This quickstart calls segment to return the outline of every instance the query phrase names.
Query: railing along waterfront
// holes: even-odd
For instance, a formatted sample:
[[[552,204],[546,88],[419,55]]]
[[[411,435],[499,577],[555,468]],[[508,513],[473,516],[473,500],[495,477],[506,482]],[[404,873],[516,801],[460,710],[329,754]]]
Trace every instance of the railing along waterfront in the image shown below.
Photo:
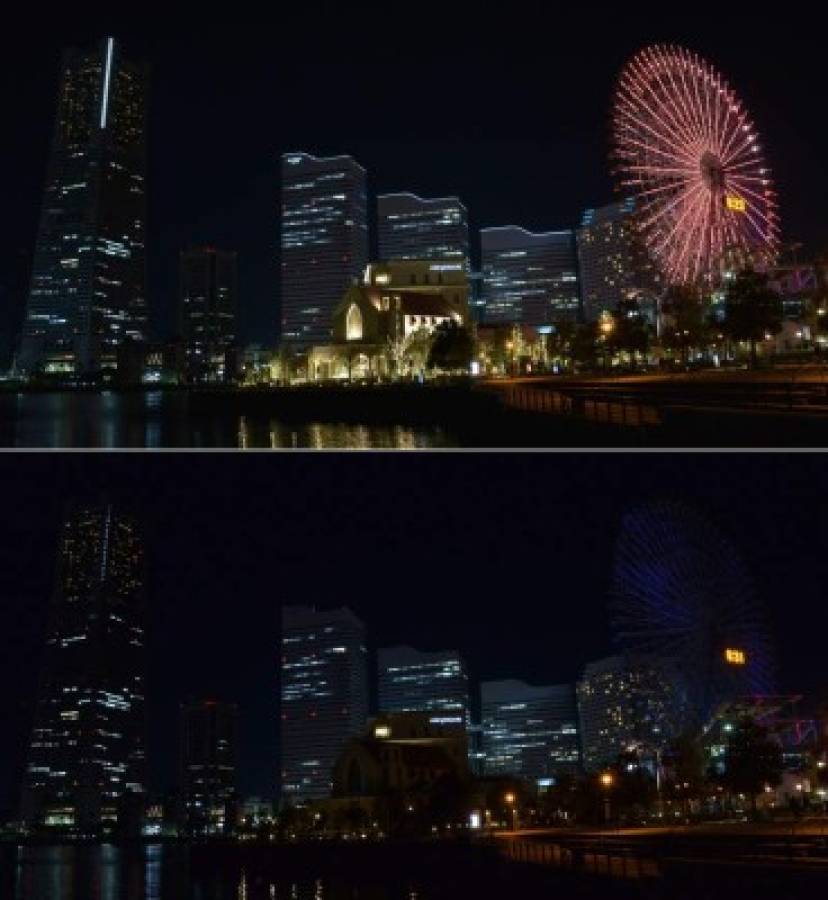
[[[661,423],[661,417],[657,406],[631,395],[619,395],[611,392],[601,393],[596,392],[582,393],[547,389],[542,387],[513,386],[503,392],[503,399],[507,406],[523,411],[577,417],[596,422],[636,427],[657,425]]]
[[[500,840],[500,853],[513,861],[554,867],[570,871],[630,879],[658,878],[663,873],[655,859],[640,856],[634,853],[629,846],[602,845],[593,841],[581,842],[576,840],[554,841],[512,838]]]

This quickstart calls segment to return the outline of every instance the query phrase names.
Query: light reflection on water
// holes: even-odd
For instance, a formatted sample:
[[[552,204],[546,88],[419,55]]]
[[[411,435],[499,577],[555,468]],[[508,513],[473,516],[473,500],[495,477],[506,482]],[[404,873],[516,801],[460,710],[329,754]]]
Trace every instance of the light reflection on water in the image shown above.
[[[212,403],[207,411],[195,408],[187,394],[156,391],[127,393],[103,392],[24,393],[0,395],[0,447],[33,448],[150,448],[311,449],[421,449],[451,446],[453,442],[443,429],[435,426],[370,425],[312,422],[289,423],[265,414],[244,415],[237,413],[237,400],[232,393]]]
[[[0,847],[0,897],[18,900],[422,900],[423,894],[412,886],[390,886],[380,883],[360,885],[316,879],[275,882],[268,878],[248,874],[244,869],[213,876],[192,874],[187,848],[156,845],[121,847],[105,844],[89,846],[62,846]],[[14,881],[10,886],[3,880],[6,870]]]

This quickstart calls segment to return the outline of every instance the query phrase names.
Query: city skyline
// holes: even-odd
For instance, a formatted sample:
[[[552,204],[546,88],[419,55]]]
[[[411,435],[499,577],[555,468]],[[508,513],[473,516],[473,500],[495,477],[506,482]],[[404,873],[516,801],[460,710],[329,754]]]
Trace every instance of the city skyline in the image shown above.
[[[151,787],[156,791],[175,784],[174,752],[169,745],[181,701],[212,697],[241,705],[239,780],[244,793],[266,794],[271,790],[277,740],[273,703],[279,607],[315,573],[320,594],[331,590],[361,548],[383,540],[382,583],[392,584],[398,566],[410,574],[394,606],[339,588],[334,601],[319,607],[350,605],[368,628],[369,671],[375,671],[375,649],[403,642],[424,651],[455,646],[468,658],[473,694],[481,680],[517,678],[536,685],[574,683],[587,665],[612,652],[606,613],[607,591],[620,516],[637,497],[637,480],[646,474],[652,495],[677,478],[682,458],[615,461],[607,470],[597,463],[559,458],[554,471],[567,476],[552,491],[553,521],[537,506],[537,490],[550,473],[541,459],[516,476],[508,458],[477,469],[466,456],[457,462],[427,459],[411,461],[418,480],[446,474],[455,491],[466,491],[468,501],[455,509],[450,498],[413,501],[405,486],[385,482],[392,462],[379,459],[350,470],[346,462],[312,468],[312,480],[293,478],[287,464],[275,522],[266,467],[250,459],[247,467],[228,466],[219,481],[208,460],[147,460],[138,471],[117,460],[97,460],[95,471],[67,457],[49,474],[46,460],[21,462],[22,484],[5,483],[6,492],[24,513],[16,524],[6,526],[5,557],[9,602],[0,625],[11,638],[3,673],[12,735],[1,762],[3,796],[8,798],[27,729],[29,699],[18,687],[28,682],[41,647],[43,618],[50,594],[55,536],[65,502],[80,491],[107,492],[139,509],[147,539]],[[771,615],[782,662],[780,689],[813,698],[820,685],[808,660],[819,652],[818,630],[801,627],[819,608],[820,539],[826,528],[818,501],[824,478],[817,461],[803,461],[798,477],[776,485],[773,459],[752,459],[736,465],[703,456],[700,464],[681,471],[687,495],[736,540]],[[418,547],[453,546],[449,585],[434,595],[431,564],[411,569],[412,540]],[[768,515],[783,495],[799,508],[794,521]],[[410,522],[387,527],[384,511],[407,505]],[[491,494],[475,498],[472,486],[483,471]],[[298,524],[299,510],[318,509],[321,521]],[[234,508],[238,511],[211,523],[211,510]],[[347,504],[354,492],[362,492],[363,513]],[[519,614],[505,618],[497,603],[507,602]],[[535,571],[533,578],[515,580],[515,572]],[[320,554],[327,560],[324,573],[314,561]],[[445,596],[459,598],[446,607]]]
[[[399,105],[379,123],[359,117],[359,126],[345,125],[328,77],[341,52],[335,46],[329,60],[297,60],[306,76],[291,96],[278,78],[273,81],[280,113],[279,135],[258,131],[253,141],[231,142],[232,123],[242,123],[268,82],[267,72],[292,66],[291,51],[275,56],[244,54],[261,62],[266,77],[255,77],[233,34],[223,36],[229,59],[240,63],[230,73],[213,62],[199,69],[202,84],[193,84],[192,66],[218,38],[210,32],[183,41],[173,26],[162,42],[150,44],[142,30],[125,20],[70,25],[39,33],[37,46],[45,62],[25,99],[15,97],[12,111],[34,152],[10,146],[7,170],[17,172],[10,199],[14,232],[3,244],[11,249],[3,268],[24,267],[34,236],[34,216],[45,170],[46,124],[55,103],[57,58],[65,45],[94,43],[105,29],[121,38],[132,56],[146,57],[152,66],[149,192],[150,303],[153,321],[161,334],[170,333],[177,252],[194,242],[222,244],[239,251],[244,341],[275,335],[276,271],[273,262],[279,153],[301,146],[320,155],[350,153],[368,169],[371,194],[404,190],[427,197],[457,195],[468,206],[472,228],[516,223],[532,231],[577,227],[584,210],[612,201],[606,120],[613,83],[622,61],[646,39],[681,40],[715,61],[744,94],[766,139],[779,185],[785,235],[820,249],[828,236],[818,214],[828,183],[819,160],[828,137],[802,112],[803,100],[754,65],[755,48],[772,44],[775,56],[785,51],[776,29],[772,34],[757,23],[748,23],[752,52],[742,56],[730,42],[661,26],[656,16],[645,29],[620,27],[611,44],[595,42],[586,69],[574,49],[559,56],[548,75],[539,78],[532,63],[515,64],[502,48],[496,56],[502,64],[478,76],[494,99],[511,99],[502,116],[483,118],[484,100],[475,100],[471,117],[432,119],[428,128],[417,128]],[[228,124],[227,135],[206,147],[194,143],[200,131],[183,114],[186,105],[197,109],[206,102],[212,84]],[[349,59],[347,72],[372,95],[400,89],[399,78],[390,78],[387,87],[372,82],[364,64]],[[812,75],[804,53],[785,66],[790,78],[800,77],[803,86]],[[579,89],[564,88],[564,71],[579,67]],[[176,143],[158,138],[167,129],[188,129]],[[544,113],[534,117],[519,115],[533,103]],[[457,34],[461,21],[449,18],[446,34]],[[209,171],[210,191],[193,180]],[[473,22],[488,43],[495,40],[483,25]],[[459,39],[454,43],[461,58],[469,52]],[[0,280],[15,283],[14,270]],[[307,98],[318,104],[312,113]]]

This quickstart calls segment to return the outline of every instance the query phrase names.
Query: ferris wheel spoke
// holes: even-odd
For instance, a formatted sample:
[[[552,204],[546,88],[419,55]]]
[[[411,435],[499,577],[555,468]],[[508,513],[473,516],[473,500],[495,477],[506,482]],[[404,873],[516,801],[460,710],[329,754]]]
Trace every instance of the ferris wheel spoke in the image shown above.
[[[765,165],[761,160],[757,162],[756,158],[753,154],[745,156],[741,161],[732,161],[728,163],[726,168],[728,173],[736,172],[738,175],[744,168],[758,173],[756,177],[764,178],[768,178],[767,170]],[[765,174],[761,173],[764,168]]]
[[[694,140],[692,131],[688,129],[686,120],[675,103],[672,92],[668,91],[655,72],[652,77],[646,74],[639,74],[636,84],[627,86],[627,93],[630,98],[632,107],[643,112],[647,115],[655,118],[661,127],[665,128],[670,137],[671,142],[683,147]],[[653,85],[654,78],[660,89],[660,93],[656,91]]]
[[[685,69],[686,63],[676,66],[677,72],[676,83],[680,82],[680,90],[676,91],[676,96],[680,97],[688,122],[697,141],[704,142],[704,136],[700,124],[688,83]]]
[[[685,279],[690,281],[694,280],[695,272],[689,268],[689,248],[697,227],[700,222],[708,196],[706,192],[702,192],[695,195],[692,203],[688,204],[688,208],[685,214],[684,218],[689,221],[686,230],[686,236],[684,241],[679,259],[681,260],[681,267],[685,273]]]
[[[682,98],[682,103],[689,123],[691,123],[692,131],[697,141],[703,144],[704,140],[704,136],[699,118],[692,87],[688,80],[685,65],[678,66],[677,82],[680,82],[680,89],[676,94]]]
[[[661,147],[655,147],[651,144],[648,144],[638,136],[626,135],[625,144],[629,147],[636,147],[648,154],[654,154],[672,162],[676,162],[676,151],[669,149],[665,149]],[[689,155],[682,154],[677,158],[686,160],[688,169],[697,161]]]
[[[722,159],[724,166],[743,152],[752,147],[756,140],[753,127],[745,117],[740,120],[739,124],[729,136],[728,141],[722,149]],[[746,133],[750,137],[745,137]]]
[[[646,83],[652,92],[652,81],[656,81],[663,95],[659,97],[659,105],[663,108],[668,106],[672,107],[673,113],[672,117],[681,140],[690,143],[698,139],[698,134],[694,131],[691,121],[688,117],[686,107],[682,108],[681,94],[675,90],[674,73],[672,68],[667,75],[668,85],[664,82],[657,68],[653,68],[652,79],[647,79]]]
[[[729,114],[729,100],[727,92],[727,88],[722,86],[721,82],[717,79],[715,84],[714,101],[715,110],[714,121],[714,151],[721,158],[722,137],[726,131]]]
[[[717,222],[718,218],[714,200],[712,196],[707,196],[706,201],[707,211],[703,207],[698,222],[698,235],[696,241],[695,263],[694,268],[696,275],[700,275],[704,268],[704,258],[705,250],[711,262],[715,260],[715,241]]]
[[[768,199],[766,195],[757,193],[757,192],[746,185],[741,184],[737,186],[740,191],[748,196],[753,198],[763,207],[768,203]],[[752,211],[764,215],[761,210],[761,209],[754,205],[748,204],[748,211]]]
[[[680,138],[670,135],[666,136],[628,110],[619,110],[619,115],[626,117],[640,129],[644,130],[659,142],[660,146],[656,147],[651,144],[646,144],[631,137],[629,139],[631,144],[640,146],[650,152],[654,152],[669,159],[675,159],[677,155],[690,163],[695,161],[693,156],[685,150],[677,148],[676,143]]]
[[[741,110],[736,99],[728,89],[725,96],[725,116],[720,135],[718,152],[720,158],[724,158],[726,149],[732,141],[734,135],[738,135],[740,127],[743,123],[743,118],[740,118]]]
[[[637,200],[642,200],[646,197],[652,195],[659,195],[669,191],[674,193],[676,186],[673,182],[661,185],[656,185],[640,192],[637,196]]]
[[[767,234],[769,230],[772,234],[775,230],[775,225],[759,213],[758,216],[747,212],[746,217],[753,227],[756,233],[761,237],[764,242],[768,242]],[[766,222],[765,226],[762,225],[762,221]]]
[[[680,224],[686,214],[687,209],[686,205],[697,192],[703,190],[703,185],[699,183],[692,186],[671,201],[668,205],[659,208],[658,213],[658,218],[664,219],[668,214],[680,204],[684,204],[684,210],[674,224],[674,228]],[[652,217],[645,225],[646,228],[655,221],[657,217]]]

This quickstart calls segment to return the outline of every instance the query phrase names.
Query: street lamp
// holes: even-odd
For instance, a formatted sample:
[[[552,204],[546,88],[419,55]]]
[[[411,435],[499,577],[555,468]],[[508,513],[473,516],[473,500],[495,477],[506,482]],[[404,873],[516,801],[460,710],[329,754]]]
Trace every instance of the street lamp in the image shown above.
[[[610,792],[614,784],[615,779],[613,772],[605,772],[600,774],[600,783],[605,792],[604,805],[605,822],[609,823],[611,819]]]
[[[511,340],[506,342],[505,347],[509,354],[509,369],[510,375],[515,376],[515,357],[514,350],[515,346],[514,341]]]
[[[601,334],[601,342],[604,348],[603,357],[604,369],[607,370],[607,344],[615,328],[615,323],[612,315],[605,310],[601,315],[599,322],[599,330]]]
[[[504,795],[504,802],[511,808],[512,820],[512,830],[517,832],[517,817],[516,796],[513,792],[509,792]]]

